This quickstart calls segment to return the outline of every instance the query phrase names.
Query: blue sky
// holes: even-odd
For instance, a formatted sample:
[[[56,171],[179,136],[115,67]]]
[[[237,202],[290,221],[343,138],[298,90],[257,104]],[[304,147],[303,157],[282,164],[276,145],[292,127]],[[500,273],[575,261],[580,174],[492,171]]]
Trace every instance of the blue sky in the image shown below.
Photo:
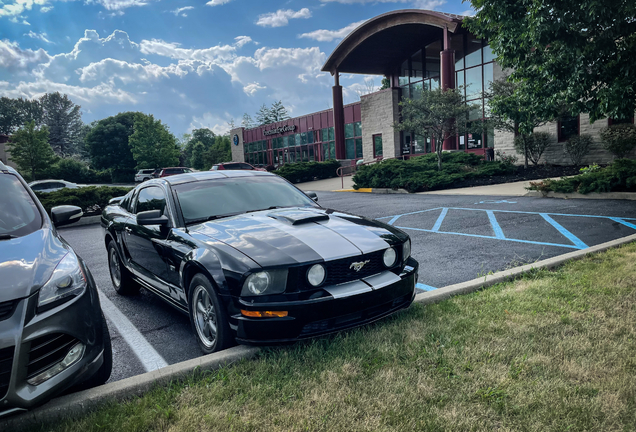
[[[129,110],[145,112],[163,120],[177,136],[200,127],[207,127],[218,133],[226,132],[231,118],[239,125],[244,112],[253,115],[261,105],[281,100],[292,117],[330,108],[333,78],[320,70],[326,59],[344,36],[359,24],[381,13],[396,9],[419,8],[462,14],[470,13],[470,4],[457,0],[300,0],[277,1],[242,0],[0,0],[0,96],[33,98],[52,91],[66,93],[76,103],[82,106],[83,120],[88,122]],[[341,78],[346,103],[355,102],[367,76],[348,75]],[[381,77],[374,77],[374,85],[380,86]]]

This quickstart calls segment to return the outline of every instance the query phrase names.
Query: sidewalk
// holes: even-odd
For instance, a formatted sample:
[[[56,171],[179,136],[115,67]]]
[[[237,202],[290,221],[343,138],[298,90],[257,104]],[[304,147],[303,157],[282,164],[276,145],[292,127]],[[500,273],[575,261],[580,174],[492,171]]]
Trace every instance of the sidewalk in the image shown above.
[[[521,182],[516,182],[492,185],[453,189],[448,189],[416,193],[419,194],[450,195],[482,195],[505,196],[526,196],[531,192],[524,188],[530,186],[530,181],[519,181]],[[541,181],[539,180],[531,180],[534,182]]]
[[[308,182],[295,184],[295,186],[304,191],[336,191],[342,189],[353,189],[353,183],[352,176],[348,176],[343,178],[338,177]]]

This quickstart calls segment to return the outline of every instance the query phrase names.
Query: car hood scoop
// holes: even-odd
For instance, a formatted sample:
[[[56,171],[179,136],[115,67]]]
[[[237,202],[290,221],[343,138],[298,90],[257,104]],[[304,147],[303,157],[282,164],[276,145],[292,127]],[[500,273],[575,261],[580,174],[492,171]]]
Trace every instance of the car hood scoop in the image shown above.
[[[295,226],[308,223],[326,221],[330,219],[328,215],[322,212],[319,213],[311,210],[295,209],[282,209],[268,213],[268,217],[272,218],[284,223]]]

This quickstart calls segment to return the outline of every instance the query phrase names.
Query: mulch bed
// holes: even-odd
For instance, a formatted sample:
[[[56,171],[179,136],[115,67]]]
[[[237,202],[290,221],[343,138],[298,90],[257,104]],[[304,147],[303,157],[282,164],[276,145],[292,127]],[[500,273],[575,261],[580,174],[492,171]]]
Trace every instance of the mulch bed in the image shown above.
[[[567,176],[571,176],[580,174],[580,169],[584,166],[563,166],[541,165],[536,166],[531,165],[526,169],[522,166],[518,166],[516,172],[511,174],[486,177],[481,177],[468,179],[455,183],[445,189],[461,188],[517,182],[521,181],[538,180],[548,178]]]

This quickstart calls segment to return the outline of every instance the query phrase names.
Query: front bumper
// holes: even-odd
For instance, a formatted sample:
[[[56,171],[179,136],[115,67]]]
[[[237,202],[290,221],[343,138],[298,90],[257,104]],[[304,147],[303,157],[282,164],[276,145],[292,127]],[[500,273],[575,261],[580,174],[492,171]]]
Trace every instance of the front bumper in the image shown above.
[[[0,322],[0,352],[5,354],[2,364],[3,371],[11,370],[7,386],[0,394],[0,417],[42,404],[65,390],[90,378],[96,373],[103,363],[103,346],[102,315],[97,292],[92,276],[88,272],[88,285],[84,293],[68,302],[39,314],[35,313],[37,302],[37,293],[19,301],[11,317]],[[82,358],[78,362],[46,381],[36,386],[27,383],[30,361],[33,369],[35,346],[43,341],[52,340],[50,350],[41,347],[38,354],[53,355],[58,339],[53,339],[60,334],[64,340],[74,344],[74,339],[84,344],[86,348]]]
[[[419,264],[410,257],[404,270],[397,278],[393,273],[394,282],[377,288],[372,287],[356,294],[351,291],[347,293],[335,286],[331,291],[333,295],[317,299],[269,304],[249,303],[238,299],[238,308],[246,310],[281,310],[288,311],[288,316],[281,318],[250,318],[240,315],[232,316],[237,323],[236,330],[237,342],[252,345],[267,345],[292,342],[323,335],[367,324],[387,316],[399,310],[409,307],[414,298]]]

